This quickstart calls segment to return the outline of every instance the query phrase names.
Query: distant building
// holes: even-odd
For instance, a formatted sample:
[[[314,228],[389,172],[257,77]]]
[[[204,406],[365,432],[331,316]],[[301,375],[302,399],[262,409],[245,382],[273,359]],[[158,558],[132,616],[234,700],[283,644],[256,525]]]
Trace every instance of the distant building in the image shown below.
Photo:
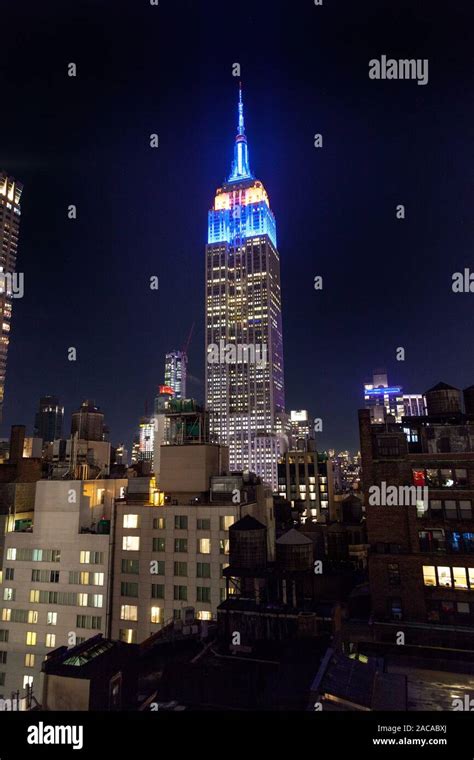
[[[333,519],[333,500],[334,496],[333,473],[331,462],[325,453],[319,453],[315,450],[293,450],[285,453],[278,464],[278,494],[290,502],[292,510],[297,512],[297,520],[303,524],[307,522],[326,521]]]
[[[138,461],[148,461],[153,462],[154,442],[154,432],[155,428],[154,419],[147,417],[142,417],[139,426],[139,438]]]
[[[308,416],[308,412],[305,410],[292,410],[290,413],[290,424],[291,446],[292,450],[303,450],[307,448],[307,443],[311,433],[310,428],[310,422]]]
[[[423,394],[404,394],[401,385],[389,386],[386,370],[375,370],[372,379],[364,384],[364,394],[365,408],[369,409],[372,422],[378,424],[383,423],[389,414],[397,422],[401,422],[402,416],[421,416],[426,414],[426,403]]]
[[[74,435],[77,433],[80,439],[90,441],[103,441],[105,437],[104,434],[104,414],[94,402],[86,399],[81,405],[80,409],[72,414],[71,434]]]
[[[165,365],[164,385],[172,388],[175,398],[186,398],[187,355],[185,351],[175,351],[166,354]]]
[[[0,422],[2,416],[8,349],[10,338],[12,307],[12,300],[15,293],[20,298],[22,294],[22,286],[21,279],[15,282],[16,263],[21,212],[21,198],[23,185],[0,169],[0,309],[2,317],[0,331]],[[23,278],[20,273],[19,278]]]
[[[47,444],[62,437],[62,433],[64,414],[64,407],[60,405],[58,398],[54,396],[49,395],[41,397],[38,411],[35,416],[35,421],[34,430],[35,436],[42,439],[44,444]]]

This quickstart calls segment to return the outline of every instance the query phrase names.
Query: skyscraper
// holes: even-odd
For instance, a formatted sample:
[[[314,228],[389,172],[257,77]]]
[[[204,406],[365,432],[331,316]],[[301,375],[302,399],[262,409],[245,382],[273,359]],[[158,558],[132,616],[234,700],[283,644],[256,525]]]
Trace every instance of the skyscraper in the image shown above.
[[[185,351],[175,351],[166,354],[165,367],[165,373],[164,384],[173,389],[176,398],[186,398],[186,382],[187,356]]]
[[[36,436],[43,439],[43,443],[48,443],[61,438],[64,414],[64,407],[60,405],[57,397],[49,395],[41,397],[39,408],[35,416],[35,426],[34,431]]]
[[[211,414],[213,430],[221,441],[229,445],[231,470],[252,469],[276,489],[277,483],[277,463],[283,440],[284,414],[284,380],[279,256],[277,245],[275,220],[264,185],[251,173],[244,123],[242,94],[240,89],[238,107],[238,125],[231,172],[227,180],[216,192],[214,204],[208,215],[208,241],[206,250],[206,401]]]
[[[104,415],[100,408],[96,406],[94,401],[89,400],[85,400],[77,411],[72,414],[71,434],[74,435],[77,431],[79,439],[89,441],[104,441]]]
[[[0,422],[2,417],[8,348],[10,337],[10,324],[12,309],[12,295],[19,295],[16,282],[12,279],[15,272],[21,211],[20,203],[23,185],[0,170],[0,303],[1,319],[0,342]]]

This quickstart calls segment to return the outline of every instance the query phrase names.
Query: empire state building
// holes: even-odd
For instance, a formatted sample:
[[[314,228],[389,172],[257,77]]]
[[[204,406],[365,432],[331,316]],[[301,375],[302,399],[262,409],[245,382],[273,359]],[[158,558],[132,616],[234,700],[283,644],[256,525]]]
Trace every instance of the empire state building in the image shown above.
[[[245,132],[242,92],[239,88],[238,121],[231,172],[227,180],[216,192],[213,206],[208,215],[208,239],[206,251],[206,404],[211,413],[212,429],[219,439],[229,445],[230,470],[249,470],[257,473],[276,490],[278,457],[285,447],[284,378],[279,254],[277,248],[276,225],[265,187],[250,171],[248,146]]]

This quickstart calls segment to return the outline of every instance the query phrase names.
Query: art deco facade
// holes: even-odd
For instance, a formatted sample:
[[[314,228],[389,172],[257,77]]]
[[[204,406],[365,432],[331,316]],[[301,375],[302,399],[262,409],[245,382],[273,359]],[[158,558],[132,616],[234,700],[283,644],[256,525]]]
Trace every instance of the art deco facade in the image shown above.
[[[275,220],[265,188],[250,171],[247,141],[245,133],[241,92],[238,107],[239,116],[232,169],[229,179],[216,192],[213,208],[209,212],[206,257],[206,401],[212,416],[213,432],[229,446],[231,470],[252,470],[275,488],[277,484],[277,463],[282,444],[284,428],[284,380],[279,256],[277,245]],[[218,349],[218,361],[211,352]]]

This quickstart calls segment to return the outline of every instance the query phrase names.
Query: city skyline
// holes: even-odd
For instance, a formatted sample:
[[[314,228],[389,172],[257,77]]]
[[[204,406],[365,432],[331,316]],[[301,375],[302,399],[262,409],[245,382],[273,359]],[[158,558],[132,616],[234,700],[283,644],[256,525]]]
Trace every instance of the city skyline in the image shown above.
[[[193,321],[197,326],[189,348],[188,395],[204,400],[202,243],[210,192],[228,161],[229,135],[234,129],[235,89],[240,78],[244,84],[248,126],[252,136],[252,159],[266,185],[279,226],[287,409],[303,408],[324,421],[319,446],[357,450],[357,408],[363,405],[360,388],[375,366],[385,366],[392,382],[422,394],[438,378],[464,389],[474,377],[474,360],[466,347],[473,321],[468,295],[451,291],[451,274],[464,271],[469,256],[468,187],[463,165],[468,145],[464,118],[456,120],[456,138],[441,152],[442,135],[451,134],[451,119],[462,111],[459,98],[467,72],[462,44],[454,61],[437,51],[438,26],[430,27],[418,55],[432,59],[428,86],[370,81],[365,67],[373,55],[372,33],[383,50],[395,49],[402,24],[396,15],[383,31],[347,4],[344,24],[352,31],[350,45],[338,40],[336,20],[329,10],[323,30],[310,7],[295,17],[278,5],[271,17],[251,6],[243,24],[265,24],[269,34],[258,50],[244,41],[222,60],[209,42],[225,32],[221,17],[210,10],[206,25],[197,11],[188,10],[201,32],[199,39],[187,29],[175,52],[167,39],[160,40],[159,61],[172,61],[166,80],[155,81],[151,54],[154,29],[146,29],[139,16],[130,26],[126,14],[116,19],[117,35],[105,43],[110,66],[101,68],[104,40],[99,28],[92,31],[86,60],[80,44],[80,24],[74,28],[65,11],[57,10],[55,44],[47,44],[31,29],[31,46],[44,63],[37,74],[45,84],[40,102],[26,62],[20,59],[12,75],[1,80],[8,100],[22,87],[26,98],[1,126],[0,166],[24,184],[19,259],[25,274],[25,298],[15,301],[2,437],[15,422],[32,426],[38,401],[45,393],[59,396],[68,414],[85,398],[93,398],[104,410],[114,443],[131,440],[147,400],[149,408],[162,379],[164,354],[183,344]],[[200,62],[201,78],[183,99],[173,101],[203,49],[207,57]],[[60,61],[75,57],[83,61],[76,81],[70,81]],[[271,49],[271,39],[282,39],[283,29],[288,40],[306,40],[291,57],[284,44]],[[454,36],[463,25],[463,11],[459,8],[447,22]],[[417,17],[403,35],[408,52],[422,18]],[[414,321],[424,314],[432,326],[420,338]],[[5,43],[11,57],[19,44],[15,30]],[[193,183],[192,205],[179,201],[189,182]],[[133,106],[133,117],[119,118],[122,100]],[[67,348],[72,345],[79,350],[76,364],[67,361]],[[407,219],[396,220],[395,206],[404,201]],[[161,289],[150,293],[147,280],[156,274]],[[149,148],[149,134],[160,133],[159,149]],[[317,275],[323,276],[324,290],[315,291],[312,283]],[[77,220],[66,218],[70,203],[77,204]],[[241,76],[232,77],[232,63],[241,60]],[[88,101],[94,103],[96,130],[89,118]],[[323,135],[323,149],[314,148],[314,133]],[[406,348],[405,362],[395,359],[398,346]],[[369,30],[367,42],[357,34],[363,24]],[[77,127],[72,139],[67,128],[71,119]],[[100,167],[94,183],[89,182],[94,165]],[[124,60],[123,34],[130,33]],[[184,315],[177,320],[176,299]],[[99,97],[107,82],[107,100]],[[54,287],[54,300],[43,296]],[[77,261],[87,276],[78,276]],[[64,105],[57,119],[56,102]],[[423,134],[424,150],[416,148]]]

